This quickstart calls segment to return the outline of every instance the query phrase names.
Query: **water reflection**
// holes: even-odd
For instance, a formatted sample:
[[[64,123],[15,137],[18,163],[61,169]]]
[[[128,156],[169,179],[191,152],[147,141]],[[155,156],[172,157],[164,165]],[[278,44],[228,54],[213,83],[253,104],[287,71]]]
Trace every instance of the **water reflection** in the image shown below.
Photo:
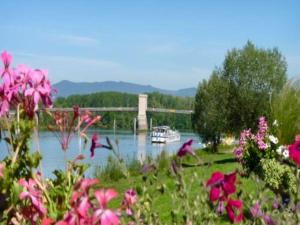
[[[183,142],[190,138],[192,138],[196,140],[193,145],[194,149],[200,147],[198,137],[193,133],[181,133],[181,141],[165,144],[152,144],[148,133],[141,133],[134,135],[130,132],[126,131],[120,132],[116,132],[116,134],[112,131],[103,130],[99,131],[92,130],[88,134],[89,137],[95,132],[100,133],[100,142],[105,144],[105,136],[109,137],[113,142],[115,138],[119,139],[119,147],[121,155],[125,160],[131,160],[134,158],[142,162],[146,159],[147,156],[154,158],[164,150],[171,154],[177,151]],[[43,159],[42,163],[44,172],[47,177],[53,177],[52,172],[56,169],[64,169],[64,162],[63,151],[62,151],[57,138],[52,132],[41,132],[39,135],[40,148],[43,155]],[[77,134],[75,134],[67,151],[67,155],[69,160],[75,159],[80,153],[85,156],[84,162],[89,164],[90,168],[87,173],[88,176],[92,175],[95,166],[105,166],[107,159],[111,154],[110,150],[100,148],[95,150],[95,157],[90,159],[90,153],[89,149],[90,143],[85,144],[83,140],[79,140]],[[7,154],[7,147],[3,140],[0,143],[0,159],[3,159]],[[32,150],[37,149],[33,146]]]
[[[137,137],[138,142],[137,147],[137,153],[136,157],[139,162],[142,163],[146,160],[146,145],[147,133],[143,132],[141,133],[139,133]]]

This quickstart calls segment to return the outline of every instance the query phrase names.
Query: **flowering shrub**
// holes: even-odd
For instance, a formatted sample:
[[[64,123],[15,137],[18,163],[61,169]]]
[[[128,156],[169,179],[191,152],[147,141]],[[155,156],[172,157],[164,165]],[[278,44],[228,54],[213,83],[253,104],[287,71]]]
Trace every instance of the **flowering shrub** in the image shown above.
[[[288,151],[286,146],[279,146],[279,140],[271,133],[265,118],[261,117],[259,121],[257,134],[253,134],[250,130],[246,130],[241,133],[239,147],[234,152],[244,171],[247,176],[253,173],[260,177],[272,191],[283,196],[289,195],[292,192],[296,192],[296,178],[291,167],[287,164],[289,156],[292,151]]]

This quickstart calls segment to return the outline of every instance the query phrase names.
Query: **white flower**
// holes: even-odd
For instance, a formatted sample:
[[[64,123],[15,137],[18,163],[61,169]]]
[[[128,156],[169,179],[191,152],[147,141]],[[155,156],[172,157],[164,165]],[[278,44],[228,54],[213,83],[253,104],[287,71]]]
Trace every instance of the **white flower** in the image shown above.
[[[280,155],[282,155],[284,150],[285,150],[285,147],[283,145],[279,146],[276,150],[276,152]]]
[[[276,120],[274,120],[273,125],[274,126],[278,127],[278,121]]]
[[[278,142],[278,138],[272,135],[269,135],[269,139],[273,144],[277,144]]]
[[[290,158],[289,157],[289,152],[286,148],[283,152],[283,157],[286,159]]]

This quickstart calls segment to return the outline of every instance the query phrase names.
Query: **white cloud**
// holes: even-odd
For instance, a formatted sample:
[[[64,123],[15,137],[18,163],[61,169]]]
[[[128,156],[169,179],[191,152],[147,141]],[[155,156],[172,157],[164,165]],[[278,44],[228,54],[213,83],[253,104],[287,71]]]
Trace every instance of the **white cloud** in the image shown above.
[[[52,34],[51,36],[54,38],[60,40],[58,41],[63,41],[72,44],[77,45],[88,46],[92,46],[100,44],[98,43],[100,42],[96,39],[92,37],[84,36],[75,35],[65,34]]]

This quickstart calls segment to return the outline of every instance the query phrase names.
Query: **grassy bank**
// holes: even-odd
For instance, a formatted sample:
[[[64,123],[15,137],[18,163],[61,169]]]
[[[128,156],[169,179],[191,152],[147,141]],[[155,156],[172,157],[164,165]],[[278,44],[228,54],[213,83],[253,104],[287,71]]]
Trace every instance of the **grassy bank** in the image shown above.
[[[170,171],[172,157],[160,157],[152,161],[157,166],[156,170],[143,174],[137,173],[127,178],[119,178],[116,180],[103,176],[98,175],[100,179],[102,187],[114,187],[119,193],[123,193],[128,189],[132,187],[141,193],[144,187],[147,187],[147,193],[151,196],[156,196],[149,200],[152,206],[151,210],[159,217],[162,224],[173,224],[172,221],[171,212],[176,206],[171,195],[175,192],[178,187],[174,179],[174,174]],[[182,174],[188,189],[188,197],[191,202],[196,201],[204,201],[208,199],[208,193],[203,187],[206,181],[214,171],[220,171],[227,173],[236,169],[238,165],[232,153],[225,152],[213,154],[203,150],[198,150],[197,155],[205,164],[201,166],[195,166],[196,160],[195,158],[189,156],[184,159],[183,163]],[[255,183],[250,179],[239,178],[241,191],[255,194]],[[217,218],[218,224],[230,224],[225,216]],[[116,207],[121,203],[122,195],[111,204]],[[199,200],[197,196],[199,196],[204,199]],[[203,202],[200,204],[208,204]]]

